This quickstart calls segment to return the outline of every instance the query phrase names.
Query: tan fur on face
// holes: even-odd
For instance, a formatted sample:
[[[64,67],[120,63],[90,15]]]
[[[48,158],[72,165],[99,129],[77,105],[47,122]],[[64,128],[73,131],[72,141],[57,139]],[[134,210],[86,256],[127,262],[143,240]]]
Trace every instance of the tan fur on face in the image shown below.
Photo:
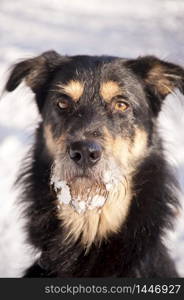
[[[130,168],[131,163],[144,156],[147,149],[147,139],[148,139],[146,131],[142,129],[138,128],[135,129],[135,134],[133,142],[132,142],[130,138],[126,137],[123,138],[122,136],[118,135],[114,138],[112,136],[105,127],[104,129],[105,139],[105,152],[107,152],[107,155],[110,154],[114,157],[125,167]]]
[[[45,125],[44,128],[44,136],[46,143],[47,149],[48,149],[50,154],[51,154],[54,158],[57,152],[61,147],[61,143],[64,147],[65,136],[63,135],[59,137],[61,138],[56,139],[53,137],[51,125]]]
[[[107,156],[111,156],[111,155],[125,167],[126,166],[127,168],[128,164],[128,159],[130,152],[130,140],[127,138],[122,139],[122,137],[120,136],[115,137],[117,138],[113,138],[108,131],[104,130],[106,131],[105,136],[105,151],[107,154]]]
[[[74,80],[70,80],[66,85],[58,84],[57,87],[58,91],[64,92],[65,93],[70,97],[71,97],[74,102],[80,101],[79,100],[83,93],[84,89],[84,84],[82,82]]]
[[[49,150],[50,154],[54,155],[56,152],[56,143],[54,139],[52,134],[51,127],[50,125],[46,125],[44,128],[44,136],[48,150]]]
[[[147,145],[148,139],[147,132],[145,130],[138,128],[135,131],[135,135],[133,145],[131,150],[132,156],[133,154],[134,159],[139,159],[144,156],[147,150]]]
[[[109,81],[102,83],[102,84],[100,88],[100,93],[103,98],[106,102],[110,102],[112,98],[121,94],[121,90],[118,84],[114,81]]]
[[[107,155],[107,156],[111,156],[115,158],[126,170],[130,167],[129,164],[131,153],[131,149],[132,145],[130,138],[126,137],[124,137],[124,138],[119,135],[118,135],[115,137],[112,136],[109,131],[105,128],[104,127],[105,143],[104,141],[105,146],[105,150],[104,150]]]

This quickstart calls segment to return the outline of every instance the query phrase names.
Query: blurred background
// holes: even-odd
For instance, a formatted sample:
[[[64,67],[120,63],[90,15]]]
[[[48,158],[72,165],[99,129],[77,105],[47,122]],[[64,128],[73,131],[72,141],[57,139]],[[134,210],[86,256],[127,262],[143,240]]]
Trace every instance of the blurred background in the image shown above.
[[[11,65],[22,59],[37,55],[46,50],[54,49],[62,54],[95,54],[99,55],[103,54],[126,57],[135,57],[146,54],[152,54],[184,66],[184,0],[100,0],[43,0],[0,0],[0,85],[1,93]],[[22,159],[33,142],[33,133],[40,119],[34,100],[34,96],[28,87],[23,84],[11,94],[4,93],[0,102],[0,237],[0,277],[20,277],[24,269],[30,265],[36,254],[26,243],[26,235],[23,229],[24,223],[20,209],[15,202],[19,197],[19,191],[12,186]],[[165,151],[169,162],[176,172],[181,188],[179,195],[181,203],[181,209],[178,213],[174,232],[167,232],[165,240],[176,263],[181,276],[184,276],[184,199],[183,195],[184,189],[184,98],[177,90],[174,95],[167,97],[159,119],[159,130],[164,139]]]

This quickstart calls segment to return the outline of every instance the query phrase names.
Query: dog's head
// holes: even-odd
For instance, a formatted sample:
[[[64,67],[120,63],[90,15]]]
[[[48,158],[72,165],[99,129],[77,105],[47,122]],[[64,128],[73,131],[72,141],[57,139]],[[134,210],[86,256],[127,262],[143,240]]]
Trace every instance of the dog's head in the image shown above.
[[[90,214],[95,210],[97,214],[101,210],[108,222],[113,219],[110,230],[116,231],[127,213],[133,191],[131,178],[138,166],[150,152],[155,138],[155,121],[161,108],[162,103],[166,96],[177,88],[184,92],[184,70],[178,66],[149,56],[132,60],[110,57],[72,56],[74,57],[61,56],[52,50],[35,58],[18,63],[14,68],[6,85],[8,91],[14,90],[23,79],[36,95],[36,100],[43,119],[43,132],[45,144],[52,163],[51,182],[60,202],[63,206],[62,211],[70,209],[69,214],[81,213]],[[107,225],[102,224],[99,235],[103,235]],[[102,217],[100,222],[105,223]]]

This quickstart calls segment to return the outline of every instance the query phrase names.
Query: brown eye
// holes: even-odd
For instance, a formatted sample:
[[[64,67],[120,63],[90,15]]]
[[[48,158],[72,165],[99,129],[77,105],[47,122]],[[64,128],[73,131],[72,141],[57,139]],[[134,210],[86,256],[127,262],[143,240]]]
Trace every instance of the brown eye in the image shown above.
[[[57,105],[60,109],[67,109],[69,107],[69,103],[65,100],[62,100],[58,102]]]
[[[129,106],[126,102],[122,101],[119,101],[115,103],[115,109],[123,112],[127,110],[129,107]]]

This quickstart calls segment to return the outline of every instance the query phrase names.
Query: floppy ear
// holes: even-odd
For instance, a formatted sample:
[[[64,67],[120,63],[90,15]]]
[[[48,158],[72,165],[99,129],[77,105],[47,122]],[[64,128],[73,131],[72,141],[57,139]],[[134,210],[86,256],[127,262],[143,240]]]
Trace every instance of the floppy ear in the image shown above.
[[[175,88],[178,88],[184,94],[184,69],[179,66],[159,59],[153,56],[146,56],[133,60],[127,60],[126,64],[139,78],[142,81],[153,109],[156,114],[160,111],[162,102],[168,94],[173,93]]]
[[[5,90],[10,92],[17,88],[23,79],[25,79],[26,83],[32,90],[36,94],[36,98],[39,109],[41,109],[43,102],[43,87],[48,81],[50,79],[53,72],[59,64],[62,58],[59,54],[54,51],[48,51],[36,57],[31,59],[25,60],[16,64],[13,68],[11,72],[8,80],[5,86]]]

